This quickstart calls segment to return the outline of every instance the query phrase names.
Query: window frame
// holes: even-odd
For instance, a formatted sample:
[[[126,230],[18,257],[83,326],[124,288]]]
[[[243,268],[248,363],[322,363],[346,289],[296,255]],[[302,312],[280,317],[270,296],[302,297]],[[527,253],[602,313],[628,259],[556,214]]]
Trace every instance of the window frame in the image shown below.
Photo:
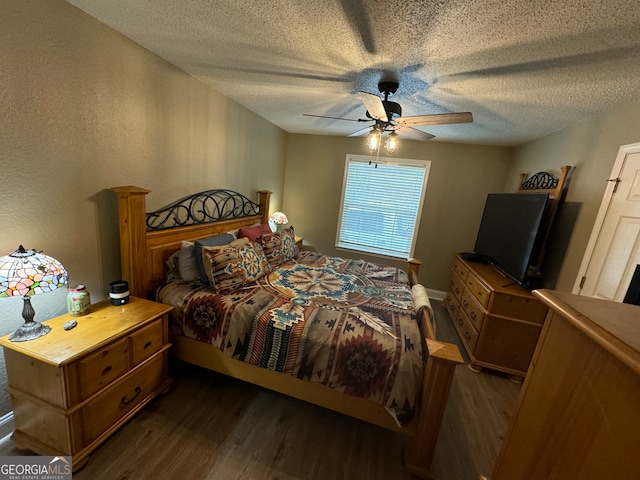
[[[394,259],[394,260],[412,258],[415,250],[426,193],[431,164],[430,160],[423,160],[399,158],[379,157],[375,159],[368,155],[346,154],[345,161],[342,188],[335,242],[335,246],[336,250],[352,251],[380,257]],[[415,219],[415,224],[408,254],[403,252],[398,251],[394,252],[372,246],[364,246],[360,245],[356,247],[352,244],[344,243],[341,241],[343,214],[344,216],[345,196],[347,189],[347,183],[349,175],[349,167],[351,162],[366,163],[370,164],[372,169],[379,165],[391,165],[415,167],[423,169],[424,178],[420,195],[416,206],[417,208]]]

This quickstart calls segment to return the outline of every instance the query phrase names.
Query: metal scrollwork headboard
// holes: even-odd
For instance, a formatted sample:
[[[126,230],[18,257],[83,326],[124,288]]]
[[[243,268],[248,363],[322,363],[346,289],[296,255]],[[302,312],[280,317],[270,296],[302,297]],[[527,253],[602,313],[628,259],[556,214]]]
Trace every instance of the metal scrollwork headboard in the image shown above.
[[[193,194],[175,201],[170,204],[152,212],[146,212],[146,225],[147,231],[155,231],[178,227],[208,223],[260,214],[260,204],[253,201],[238,192],[224,189],[214,189]]]
[[[532,176],[520,185],[520,190],[532,190],[551,189],[555,189],[558,185],[559,179],[547,172],[539,172]]]

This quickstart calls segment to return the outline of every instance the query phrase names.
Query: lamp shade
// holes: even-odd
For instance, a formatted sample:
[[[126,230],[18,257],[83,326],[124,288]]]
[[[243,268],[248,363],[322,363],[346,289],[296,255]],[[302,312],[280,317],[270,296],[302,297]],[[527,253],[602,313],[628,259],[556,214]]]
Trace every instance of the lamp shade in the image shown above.
[[[272,231],[281,231],[284,227],[284,225],[288,223],[288,219],[286,215],[282,212],[276,212],[270,215],[269,220],[270,227]]]
[[[276,225],[283,225],[288,223],[288,219],[284,213],[282,212],[276,212],[272,214],[271,214],[269,218],[269,220],[275,224]]]
[[[67,272],[59,261],[43,253],[32,250],[26,250],[21,245],[17,250],[0,258],[0,297],[23,296],[32,296],[37,294],[50,292],[67,283]]]

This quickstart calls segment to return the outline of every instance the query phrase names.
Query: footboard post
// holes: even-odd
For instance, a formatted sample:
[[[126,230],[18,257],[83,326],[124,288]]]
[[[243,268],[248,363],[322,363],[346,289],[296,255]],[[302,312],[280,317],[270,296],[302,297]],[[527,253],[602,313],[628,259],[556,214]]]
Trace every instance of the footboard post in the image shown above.
[[[456,345],[426,339],[429,355],[425,367],[419,416],[416,431],[404,453],[404,467],[408,473],[422,479],[433,479],[432,466],[437,441],[456,365],[464,362]]]
[[[419,283],[418,273],[421,265],[421,261],[414,258],[408,259],[408,275],[411,286]]]

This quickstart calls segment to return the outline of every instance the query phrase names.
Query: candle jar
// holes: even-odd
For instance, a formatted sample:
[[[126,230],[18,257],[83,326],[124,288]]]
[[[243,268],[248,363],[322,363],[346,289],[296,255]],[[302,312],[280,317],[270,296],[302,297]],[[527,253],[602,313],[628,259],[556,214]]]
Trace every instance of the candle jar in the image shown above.
[[[90,294],[85,285],[77,285],[69,288],[69,292],[67,295],[67,305],[68,313],[73,316],[82,316],[90,313],[91,309]]]

